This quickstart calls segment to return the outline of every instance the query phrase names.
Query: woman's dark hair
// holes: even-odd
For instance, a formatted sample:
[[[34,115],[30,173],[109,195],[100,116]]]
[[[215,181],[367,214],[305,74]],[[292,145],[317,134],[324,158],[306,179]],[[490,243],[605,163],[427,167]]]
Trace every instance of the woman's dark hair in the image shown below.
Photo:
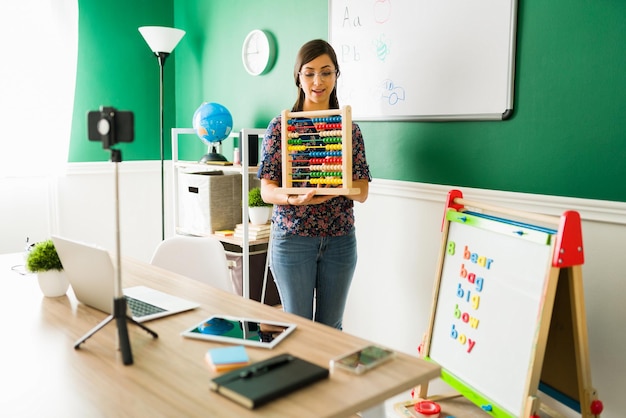
[[[320,56],[325,54],[329,56],[336,70],[336,76],[339,77],[340,73],[338,61],[333,47],[327,42],[321,39],[317,39],[305,43],[300,49],[297,55],[294,67],[294,78],[295,84],[298,88],[298,97],[292,109],[293,112],[297,112],[302,111],[305,98],[305,94],[301,87],[299,73],[303,65],[315,59]],[[338,109],[339,105],[336,88],[336,83],[330,96],[330,101],[329,105],[330,109]]]

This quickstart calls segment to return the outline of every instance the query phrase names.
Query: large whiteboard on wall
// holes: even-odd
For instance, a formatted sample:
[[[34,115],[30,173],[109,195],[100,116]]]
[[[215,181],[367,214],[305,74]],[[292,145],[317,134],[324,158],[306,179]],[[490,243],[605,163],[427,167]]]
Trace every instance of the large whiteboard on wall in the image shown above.
[[[339,60],[341,74],[337,85],[340,104],[352,106],[354,120],[502,120],[510,117],[513,107],[517,0],[329,0],[329,40],[335,49]]]
[[[514,416],[520,416],[528,393],[527,378],[534,356],[553,249],[553,234],[557,231],[549,231],[500,219],[451,211],[446,216],[450,222],[440,279],[430,345],[429,357],[456,379],[463,382],[471,392],[481,394]]]

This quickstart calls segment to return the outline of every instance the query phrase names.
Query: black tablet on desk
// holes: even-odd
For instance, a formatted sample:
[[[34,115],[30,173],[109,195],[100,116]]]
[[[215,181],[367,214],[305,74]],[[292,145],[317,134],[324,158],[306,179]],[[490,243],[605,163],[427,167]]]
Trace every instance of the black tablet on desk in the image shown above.
[[[258,319],[237,317],[222,315],[214,315],[189,329],[184,331],[181,335],[185,337],[213,341],[247,345],[272,349],[274,347],[295,330],[296,325],[292,323],[287,323],[270,320],[262,320]]]

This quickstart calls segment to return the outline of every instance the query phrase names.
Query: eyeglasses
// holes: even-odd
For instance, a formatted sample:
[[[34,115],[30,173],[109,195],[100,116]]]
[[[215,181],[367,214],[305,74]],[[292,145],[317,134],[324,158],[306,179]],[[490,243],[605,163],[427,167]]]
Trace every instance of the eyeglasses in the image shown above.
[[[301,72],[297,73],[307,81],[313,81],[316,76],[320,76],[319,77],[321,81],[326,81],[336,75],[337,71],[335,70],[329,71],[331,70],[326,70],[319,73],[310,71]]]

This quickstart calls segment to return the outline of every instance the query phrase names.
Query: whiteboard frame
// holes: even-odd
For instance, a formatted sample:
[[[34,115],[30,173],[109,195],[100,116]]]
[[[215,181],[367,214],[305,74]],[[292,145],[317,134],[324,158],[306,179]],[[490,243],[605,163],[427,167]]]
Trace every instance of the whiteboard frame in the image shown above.
[[[466,121],[474,120],[495,121],[504,121],[509,119],[513,116],[514,100],[514,90],[516,55],[518,0],[509,0],[511,4],[509,22],[507,68],[506,81],[507,85],[504,94],[506,95],[505,106],[501,111],[491,113],[479,112],[448,113],[440,114],[433,113],[429,114],[406,113],[398,114],[392,113],[374,114],[373,112],[362,114],[358,106],[353,111],[353,120],[358,121]],[[338,54],[338,59],[340,59],[339,53],[333,42],[333,4],[342,0],[328,0],[328,36],[329,42],[335,49]],[[350,71],[346,72],[345,66],[342,66],[340,60],[340,69],[342,74],[347,77],[351,77]],[[341,97],[342,89],[340,82],[337,86],[338,97]],[[361,68],[354,72],[368,73]],[[351,104],[354,106],[354,103],[344,103]]]

